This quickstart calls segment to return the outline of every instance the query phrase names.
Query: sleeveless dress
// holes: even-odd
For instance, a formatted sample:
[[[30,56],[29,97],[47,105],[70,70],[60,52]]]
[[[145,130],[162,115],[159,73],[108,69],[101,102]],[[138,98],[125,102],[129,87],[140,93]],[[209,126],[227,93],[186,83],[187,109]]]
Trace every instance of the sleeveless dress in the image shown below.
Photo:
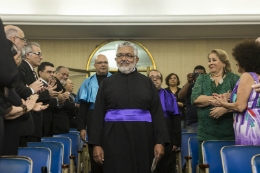
[[[233,115],[234,121],[233,128],[234,126],[235,135],[236,145],[260,145],[260,110],[259,101],[260,103],[259,93],[255,92],[254,88],[252,91],[248,100],[247,107],[247,109],[243,112],[234,112]],[[239,80],[236,85],[231,95],[230,100],[232,103],[236,102],[237,98],[237,89],[239,85],[240,80]],[[258,75],[252,72],[248,73],[254,78],[255,84],[259,84]]]

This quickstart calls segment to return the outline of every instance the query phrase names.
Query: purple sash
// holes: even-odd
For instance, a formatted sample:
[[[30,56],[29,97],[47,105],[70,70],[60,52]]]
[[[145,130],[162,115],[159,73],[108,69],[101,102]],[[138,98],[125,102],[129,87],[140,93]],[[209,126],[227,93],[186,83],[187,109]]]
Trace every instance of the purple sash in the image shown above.
[[[152,122],[152,118],[150,112],[148,110],[136,109],[109,109],[106,114],[105,117],[105,121],[137,121]]]
[[[162,107],[164,114],[165,117],[171,119],[173,115],[179,115],[183,116],[182,115],[178,107],[178,105],[174,95],[165,90],[161,88],[159,92],[160,99],[161,101]]]

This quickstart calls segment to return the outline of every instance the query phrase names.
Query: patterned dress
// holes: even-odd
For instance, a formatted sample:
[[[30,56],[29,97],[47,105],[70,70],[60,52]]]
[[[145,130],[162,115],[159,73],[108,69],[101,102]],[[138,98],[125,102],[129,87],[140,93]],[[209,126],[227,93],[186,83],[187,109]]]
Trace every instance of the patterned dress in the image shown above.
[[[259,93],[255,92],[253,88],[247,104],[247,109],[243,112],[234,112],[233,116],[234,118],[234,127],[235,135],[236,145],[260,145],[260,110],[259,101],[260,103]],[[236,86],[233,91],[230,98],[231,102],[236,102],[237,98],[237,89],[239,85],[240,80],[239,80],[236,85]],[[254,78],[255,82],[255,84],[259,84],[258,75],[252,72],[249,72],[252,77]]]

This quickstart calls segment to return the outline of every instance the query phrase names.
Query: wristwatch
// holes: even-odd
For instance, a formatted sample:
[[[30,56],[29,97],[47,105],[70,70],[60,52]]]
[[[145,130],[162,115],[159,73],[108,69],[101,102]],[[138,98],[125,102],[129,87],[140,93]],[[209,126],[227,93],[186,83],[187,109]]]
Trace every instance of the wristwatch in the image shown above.
[[[26,105],[24,104],[22,104],[21,107],[23,108],[23,112],[24,114],[27,113],[28,110]]]

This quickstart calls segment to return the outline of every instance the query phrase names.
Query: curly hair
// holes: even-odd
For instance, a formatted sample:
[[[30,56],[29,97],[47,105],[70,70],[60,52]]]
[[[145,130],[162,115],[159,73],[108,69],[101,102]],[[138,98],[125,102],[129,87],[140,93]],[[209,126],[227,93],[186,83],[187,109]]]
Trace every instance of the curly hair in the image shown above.
[[[168,87],[169,85],[169,81],[171,77],[171,76],[175,75],[178,81],[177,84],[178,87],[180,85],[180,81],[178,75],[174,73],[170,73],[165,79],[165,82]]]
[[[219,49],[213,49],[213,51],[212,49],[208,55],[208,58],[210,54],[215,53],[218,57],[222,63],[226,64],[225,69],[227,73],[232,72],[231,65],[231,63],[230,62],[227,54],[226,51]]]
[[[237,44],[233,49],[232,55],[233,55],[235,60],[240,64],[238,65],[246,71],[244,72],[254,72],[258,74],[260,74],[260,43],[258,42],[253,41],[249,40],[246,40],[241,43]]]

